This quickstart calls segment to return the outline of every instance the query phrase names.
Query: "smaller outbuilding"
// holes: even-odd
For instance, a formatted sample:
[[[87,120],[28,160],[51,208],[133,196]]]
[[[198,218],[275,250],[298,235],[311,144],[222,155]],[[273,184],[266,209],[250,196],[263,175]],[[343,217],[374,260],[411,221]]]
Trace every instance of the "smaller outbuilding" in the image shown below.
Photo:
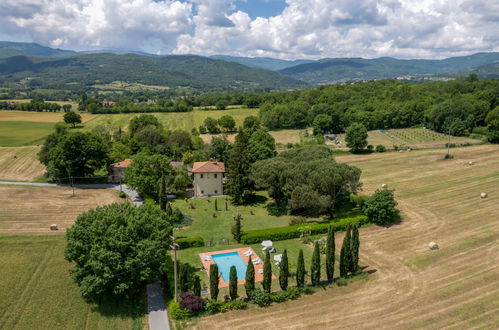
[[[193,165],[191,173],[192,173],[194,181],[194,197],[202,197],[219,196],[223,195],[223,178],[225,171],[225,166],[223,162],[213,161],[207,161],[205,162],[195,162]]]
[[[113,183],[119,183],[123,181],[125,177],[125,168],[132,164],[132,159],[128,158],[126,159],[125,159],[121,162],[114,163],[109,166],[108,171],[108,182]]]

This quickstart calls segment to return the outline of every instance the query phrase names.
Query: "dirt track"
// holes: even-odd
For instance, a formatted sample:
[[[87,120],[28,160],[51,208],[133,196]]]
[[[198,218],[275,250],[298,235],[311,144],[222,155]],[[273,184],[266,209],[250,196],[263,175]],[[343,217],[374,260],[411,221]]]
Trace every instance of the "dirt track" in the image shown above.
[[[338,157],[337,159],[360,167],[363,171],[364,190],[369,193],[384,183],[395,190],[404,221],[387,228],[374,226],[361,230],[361,263],[374,273],[365,281],[359,281],[342,288],[338,287],[303,297],[298,300],[253,311],[237,311],[204,318],[195,326],[199,329],[264,329],[383,328],[398,329],[417,328],[446,329],[495,328],[499,326],[499,146],[478,146],[452,150],[454,160],[442,161],[444,150],[434,150]],[[441,245],[439,250],[429,251],[428,244],[431,240]],[[488,192],[489,198],[480,199],[480,192]],[[468,166],[468,161],[474,161],[476,165]]]

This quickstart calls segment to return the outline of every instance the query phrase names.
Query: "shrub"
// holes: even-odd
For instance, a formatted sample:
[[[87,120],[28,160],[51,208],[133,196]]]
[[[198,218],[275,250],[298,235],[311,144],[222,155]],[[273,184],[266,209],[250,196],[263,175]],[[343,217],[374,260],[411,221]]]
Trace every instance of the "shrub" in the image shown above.
[[[374,193],[369,198],[365,203],[363,209],[364,214],[372,221],[377,224],[384,224],[389,223],[393,221],[397,218],[399,213],[396,207],[397,203],[394,198],[393,191],[391,190],[385,189],[383,190],[378,190]]]
[[[271,228],[254,230],[245,231],[241,239],[242,244],[252,244],[259,243],[264,240],[268,240],[277,241],[291,239],[300,237],[302,233],[300,229],[303,225],[291,225],[293,226]],[[369,222],[367,216],[355,216],[357,217],[343,218],[331,223],[309,223],[306,225],[310,227],[310,234],[313,235],[327,233],[330,224],[335,232],[346,230],[347,225],[356,223],[360,226]]]
[[[294,216],[296,217],[292,217],[289,222],[289,225],[293,225],[302,224],[306,222],[306,221],[305,217],[299,216]]]
[[[315,289],[309,286],[305,286],[307,287],[302,288],[301,292],[306,295],[309,295],[314,293],[315,291]]]
[[[368,152],[372,152],[374,148],[373,145],[369,145],[371,144],[367,145],[367,148]]]
[[[288,288],[287,291],[285,291],[289,300],[294,300],[300,297],[301,293],[300,289],[296,287],[290,287],[292,288]]]
[[[272,302],[277,303],[286,302],[284,301],[288,300],[288,296],[286,291],[281,291],[271,294],[271,296]]]
[[[181,308],[179,303],[174,301],[169,304],[168,309],[168,313],[171,318],[177,320],[185,319],[191,316],[191,314],[187,309],[183,309]]]
[[[204,240],[202,237],[196,236],[198,237],[185,237],[177,238],[175,242],[178,244],[181,249],[183,249],[193,247],[201,247],[205,246]]]
[[[337,286],[347,286],[348,282],[345,278],[341,278],[336,281]]]
[[[384,152],[386,151],[386,147],[385,146],[380,144],[381,145],[377,145],[375,149],[376,152]]]
[[[242,300],[235,300],[227,302],[221,304],[220,310],[221,312],[225,312],[231,310],[242,310],[247,308],[248,307],[248,303]]]
[[[180,308],[186,310],[187,310],[191,313],[194,313],[203,310],[204,306],[205,303],[203,299],[198,296],[197,296],[191,292],[185,292],[181,294]]]
[[[253,291],[251,300],[252,302],[260,307],[264,307],[269,306],[272,302],[272,295],[258,288],[257,288]]]
[[[221,310],[221,308],[224,303],[220,302],[216,300],[209,300],[206,302],[205,309],[209,314],[215,314],[220,312]]]
[[[118,195],[119,195],[120,198],[126,198],[127,197],[126,193],[125,193],[122,191],[120,191]]]

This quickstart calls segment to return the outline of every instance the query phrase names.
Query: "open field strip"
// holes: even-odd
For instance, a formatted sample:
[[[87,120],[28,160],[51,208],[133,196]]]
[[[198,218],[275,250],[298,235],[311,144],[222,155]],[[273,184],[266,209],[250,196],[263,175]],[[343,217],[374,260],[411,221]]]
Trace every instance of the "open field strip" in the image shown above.
[[[119,198],[116,191],[108,189],[75,189],[75,197],[72,196],[72,189],[69,187],[45,187],[0,185],[0,234],[22,234],[26,233],[41,234],[47,234],[51,232],[49,228],[51,224],[57,224],[59,228],[59,232],[64,232],[67,228],[73,224],[77,216],[83,212],[97,207],[115,202],[123,202],[124,199]]]
[[[24,121],[28,122],[51,123],[62,122],[63,120],[64,112],[45,112],[23,111],[0,110],[0,121]],[[97,115],[92,114],[88,113],[80,113],[83,123],[96,117]]]
[[[38,161],[37,155],[41,148],[42,147],[30,146],[24,147],[0,147],[0,180],[11,181],[32,181],[45,173],[45,166]]]
[[[167,130],[173,130],[180,129],[189,131],[193,128],[198,128],[208,116],[217,119],[225,115],[232,116],[236,122],[236,126],[242,125],[244,118],[251,115],[258,116],[258,109],[251,109],[241,108],[239,109],[217,110],[195,110],[188,112],[149,113],[146,113],[156,116]],[[87,130],[91,129],[97,126],[103,126],[116,129],[120,127],[125,130],[128,128],[129,121],[133,118],[142,114],[140,113],[130,113],[128,114],[102,114],[90,121],[86,123],[84,129]]]
[[[145,315],[145,297],[135,297],[133,301],[120,300],[120,303],[106,302],[99,306],[87,303],[82,297],[77,286],[70,278],[69,271],[71,264],[64,260],[65,239],[63,235],[41,236],[0,236],[0,329],[93,329],[139,329],[147,327],[147,319]]]
[[[499,147],[490,145],[451,149],[455,159],[442,161],[443,150],[421,150],[399,153],[338,156],[336,160],[358,166],[363,170],[364,193],[370,193],[384,183],[394,189],[404,221],[386,228],[373,226],[361,230],[361,264],[376,272],[366,281],[358,281],[344,287],[317,292],[313,295],[263,309],[258,309],[253,313],[238,311],[203,318],[194,326],[199,329],[215,328],[236,329],[271,329],[286,328],[301,329],[324,328],[425,328],[432,329],[455,328],[497,328],[499,323],[499,256],[497,243],[499,236]],[[429,251],[428,244],[431,240],[441,245],[439,250]],[[489,198],[481,199],[480,192],[488,192]],[[341,243],[342,235],[337,235],[337,250]],[[474,161],[476,165],[468,166],[468,161]]]

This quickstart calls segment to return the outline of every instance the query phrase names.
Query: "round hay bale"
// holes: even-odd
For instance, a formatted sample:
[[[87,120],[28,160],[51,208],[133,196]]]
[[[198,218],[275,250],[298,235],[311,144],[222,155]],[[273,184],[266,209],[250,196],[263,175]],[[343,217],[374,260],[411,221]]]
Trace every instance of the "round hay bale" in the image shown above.
[[[388,185],[387,184],[383,184],[382,183],[381,188],[386,189],[388,188]]]
[[[58,228],[57,224],[51,224],[50,226],[50,230],[54,231],[58,230]]]
[[[474,162],[473,161],[469,161],[468,165],[472,166],[473,164],[474,166]]]
[[[483,198],[487,198],[488,196],[488,194],[484,192],[482,193],[481,193],[480,197]]]
[[[408,148],[407,151],[409,152],[413,149],[410,148]]]
[[[439,247],[437,243],[435,242],[430,242],[428,246],[429,246],[429,249],[434,250],[439,249]]]

